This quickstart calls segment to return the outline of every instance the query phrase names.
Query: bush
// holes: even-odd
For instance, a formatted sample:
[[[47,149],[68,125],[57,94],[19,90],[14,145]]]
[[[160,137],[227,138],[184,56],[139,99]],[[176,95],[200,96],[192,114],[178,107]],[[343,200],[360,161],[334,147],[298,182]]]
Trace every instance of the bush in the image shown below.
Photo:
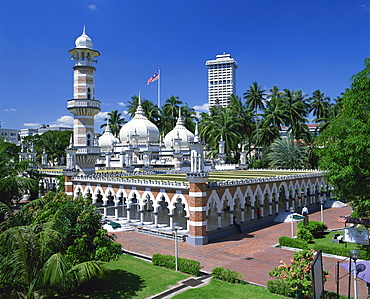
[[[230,269],[225,269],[222,267],[217,267],[212,269],[212,276],[217,279],[225,281],[231,283],[239,283],[243,284],[245,283],[242,279],[242,274],[239,273],[235,271],[231,271]]]
[[[290,264],[285,263],[284,260],[280,261],[280,265],[268,272],[270,277],[275,278],[274,280],[266,282],[269,290],[269,291],[275,293],[291,297],[299,293],[305,297],[303,298],[312,298],[312,285],[311,267],[313,259],[313,250],[303,250],[294,253]],[[323,281],[325,282],[329,274],[329,271],[324,271]]]
[[[288,237],[286,236],[281,236],[279,239],[279,245],[280,247],[283,246],[295,248],[306,249],[308,249],[308,245],[305,241]]]
[[[194,276],[199,276],[201,267],[199,262],[198,261],[190,260],[182,258],[178,258],[178,270],[181,272],[190,274]],[[174,270],[176,269],[176,260],[174,256],[168,255],[157,254],[153,254],[152,260],[152,264],[154,265],[163,267]]]
[[[308,229],[304,228],[299,228],[297,231],[297,238],[306,242],[311,242],[314,238],[312,234]]]
[[[297,227],[298,229],[303,228],[304,228],[310,231],[313,236],[314,236],[327,230],[327,226],[322,222],[318,221],[308,221],[308,225],[304,225],[304,221],[302,221],[298,223]]]

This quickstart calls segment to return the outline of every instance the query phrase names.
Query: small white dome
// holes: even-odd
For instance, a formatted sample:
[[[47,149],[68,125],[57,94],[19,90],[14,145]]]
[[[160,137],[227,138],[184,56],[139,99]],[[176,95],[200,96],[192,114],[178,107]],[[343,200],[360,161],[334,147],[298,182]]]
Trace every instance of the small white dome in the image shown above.
[[[164,142],[166,149],[169,149],[173,147],[175,143],[175,139],[181,139],[180,143],[181,145],[181,150],[189,150],[189,142],[194,142],[194,134],[187,129],[184,125],[181,115],[180,114],[176,124],[176,125],[173,130],[168,133],[164,138]]]
[[[87,35],[86,36],[85,30],[85,26],[84,26],[82,35],[76,39],[75,44],[77,49],[78,48],[87,48],[92,49],[93,45],[91,38]]]
[[[114,146],[114,144],[119,143],[119,139],[117,138],[111,133],[109,124],[107,122],[107,126],[105,131],[103,135],[99,137],[99,145],[101,149],[101,151],[105,152],[106,151],[112,150]]]
[[[130,121],[121,127],[120,132],[120,137],[121,143],[126,143],[128,138],[132,144],[132,135],[138,135],[138,144],[149,143],[158,143],[159,139],[159,129],[153,123],[148,120],[144,114],[140,101],[134,116],[134,118]]]

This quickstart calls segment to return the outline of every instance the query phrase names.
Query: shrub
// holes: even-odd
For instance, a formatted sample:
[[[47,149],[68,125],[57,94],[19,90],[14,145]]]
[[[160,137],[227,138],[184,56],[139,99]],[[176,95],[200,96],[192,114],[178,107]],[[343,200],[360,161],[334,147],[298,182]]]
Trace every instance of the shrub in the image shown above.
[[[300,292],[306,297],[311,299],[312,293],[312,289],[311,284],[312,280],[311,271],[311,266],[313,259],[313,250],[302,250],[294,253],[290,264],[285,263],[284,261],[280,261],[280,265],[276,267],[271,271],[269,271],[270,277],[277,278],[272,281],[268,281],[267,284],[269,291],[279,294],[287,296],[292,297],[298,293],[296,292]],[[324,271],[324,278],[324,283],[329,274],[327,271]]]
[[[308,229],[304,228],[299,228],[297,231],[297,238],[306,242],[311,242],[314,238],[312,234]]]
[[[190,274],[194,276],[199,276],[201,267],[199,262],[198,261],[190,260],[182,258],[178,258],[178,270],[184,273],[186,273]],[[152,264],[158,266],[164,267],[166,268],[175,270],[176,268],[176,260],[174,256],[168,255],[157,254],[153,254],[152,260]]]
[[[237,271],[233,271],[229,269],[225,269],[222,267],[217,267],[212,269],[212,276],[217,279],[225,281],[231,283],[240,283],[244,284],[245,283],[242,279],[242,274],[238,273]]]
[[[314,236],[327,230],[327,226],[322,222],[318,221],[308,221],[308,225],[304,225],[304,221],[302,221],[298,223],[297,227],[298,229],[303,228],[304,228],[310,231],[313,236]]]
[[[283,246],[295,248],[306,249],[308,249],[308,245],[305,241],[288,237],[286,236],[281,236],[279,239],[279,245],[280,247]]]

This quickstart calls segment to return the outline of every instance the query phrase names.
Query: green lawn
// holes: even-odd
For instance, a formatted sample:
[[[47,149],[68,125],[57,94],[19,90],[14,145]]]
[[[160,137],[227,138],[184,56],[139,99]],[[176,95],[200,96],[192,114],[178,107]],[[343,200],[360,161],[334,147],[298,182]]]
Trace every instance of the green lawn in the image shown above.
[[[332,238],[334,234],[339,234],[343,235],[343,231],[330,231],[332,232],[325,233],[322,237],[316,238],[313,240],[315,244],[324,246],[328,246],[342,248],[346,248],[349,250],[348,251],[352,249],[357,249],[357,244],[351,243],[336,243],[332,242]],[[309,246],[313,244],[308,244]]]
[[[174,285],[179,281],[188,277],[188,275],[163,268],[154,266],[150,263],[134,257],[126,255],[122,255],[118,260],[107,263],[107,266],[112,272],[111,276],[104,279],[98,279],[83,285],[80,289],[79,294],[74,297],[69,296],[68,298],[108,298],[112,299],[133,298],[146,298],[166,290],[169,286]]]
[[[106,264],[112,272],[110,276],[104,279],[97,279],[81,286],[78,293],[63,298],[72,299],[91,298],[100,299],[147,298],[166,290],[171,286],[173,286],[178,282],[188,277],[188,275],[152,265],[151,263],[126,255],[122,255],[118,261],[113,261]],[[236,284],[232,284],[212,279],[209,285],[198,288],[189,290],[174,297],[175,298],[265,298],[287,298],[285,297],[269,293],[267,289],[263,287],[248,284],[244,285]]]
[[[210,172],[208,182],[220,181],[224,180],[247,179],[253,178],[268,177],[272,177],[276,176],[297,174],[304,173],[308,173],[303,171],[291,171],[259,170],[239,170],[235,171]],[[127,176],[123,178],[132,179],[152,180],[161,181],[166,181],[187,182],[186,174],[160,174],[156,175],[137,175]]]
[[[244,285],[238,284],[233,284],[221,281],[214,279],[212,279],[210,283],[203,287],[188,290],[173,297],[175,299],[182,299],[189,298],[194,299],[199,298],[199,299],[232,298],[234,299],[239,298],[257,299],[288,298],[283,296],[270,293],[266,288],[249,284]]]

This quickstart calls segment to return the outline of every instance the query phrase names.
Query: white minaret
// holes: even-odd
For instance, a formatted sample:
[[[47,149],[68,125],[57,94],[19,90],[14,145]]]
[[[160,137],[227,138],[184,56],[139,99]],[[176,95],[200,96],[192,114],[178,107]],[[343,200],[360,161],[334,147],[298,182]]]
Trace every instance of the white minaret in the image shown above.
[[[74,90],[73,99],[67,101],[67,108],[74,116],[74,123],[73,146],[78,149],[76,156],[76,165],[79,170],[86,174],[95,172],[95,160],[99,157],[100,153],[99,147],[94,146],[94,117],[100,110],[100,101],[95,100],[94,73],[96,69],[93,65],[96,57],[100,56],[99,52],[92,49],[93,45],[91,38],[87,35],[84,26],[82,35],[76,39],[75,43],[76,47],[70,50],[71,59],[76,61],[73,67],[74,71]]]
[[[238,67],[237,62],[232,58],[230,54],[224,54],[220,55],[216,55],[216,60],[210,60],[206,61],[206,65],[208,68],[208,100],[209,106],[220,105],[224,107],[228,106],[228,99],[232,94],[236,94],[236,70]]]

